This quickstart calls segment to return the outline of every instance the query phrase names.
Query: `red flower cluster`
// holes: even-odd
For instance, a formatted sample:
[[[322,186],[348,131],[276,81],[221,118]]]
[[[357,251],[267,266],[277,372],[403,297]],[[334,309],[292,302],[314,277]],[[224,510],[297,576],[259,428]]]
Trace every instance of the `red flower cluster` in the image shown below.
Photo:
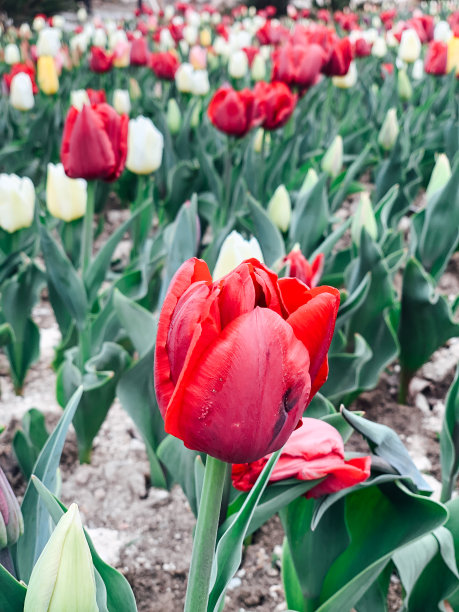
[[[155,390],[167,432],[183,440],[186,446],[232,463],[243,463],[255,461],[280,448],[287,441],[313,396],[325,381],[328,374],[327,352],[332,338],[339,302],[339,291],[328,286],[310,290],[296,278],[281,279],[255,259],[247,260],[226,276],[214,283],[205,261],[191,258],[181,266],[171,282],[159,318],[155,358]]]
[[[208,115],[213,125],[225,133],[239,137],[245,136],[252,128],[261,125],[267,130],[273,130],[279,128],[287,122],[294,110],[297,98],[284,83],[278,82],[269,83],[259,82],[255,86],[253,91],[247,89],[237,91],[228,86],[222,87],[216,91],[208,107]]]
[[[290,436],[270,477],[269,482],[274,482],[291,478],[307,481],[325,478],[306,493],[306,498],[315,498],[353,486],[367,479],[370,475],[371,463],[371,456],[358,457],[345,461],[344,456],[344,448],[343,441],[338,431],[327,423],[318,419],[304,418],[303,425]],[[242,491],[248,491],[252,488],[263,468],[269,459],[269,455],[257,461],[243,464],[234,464],[232,468],[232,479],[234,487]]]
[[[67,115],[64,127],[61,149],[61,158],[66,174],[72,178],[83,178],[87,180],[101,179],[105,181],[115,181],[124,169],[127,153],[128,116],[118,114],[112,107],[105,103],[90,106],[84,105],[81,111],[72,106]]]

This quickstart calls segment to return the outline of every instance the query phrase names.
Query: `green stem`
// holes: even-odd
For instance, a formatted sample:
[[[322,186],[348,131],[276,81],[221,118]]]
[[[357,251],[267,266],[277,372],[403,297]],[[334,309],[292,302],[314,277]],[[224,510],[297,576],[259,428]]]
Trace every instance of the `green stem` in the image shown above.
[[[400,404],[406,404],[408,393],[409,385],[411,380],[413,376],[413,372],[412,371],[402,367],[401,370],[400,376],[399,393],[398,400]]]
[[[87,186],[87,206],[85,215],[83,221],[83,230],[81,252],[81,264],[82,276],[84,277],[91,261],[93,241],[93,225],[95,202],[95,197],[96,181],[88,181]]]
[[[184,612],[206,612],[208,603],[210,580],[215,548],[222,497],[227,469],[227,464],[208,455],[206,464],[203,487],[199,509],[192,554]]]
[[[149,231],[149,227],[146,228],[142,226],[147,220],[143,214],[134,219],[132,227],[132,240],[131,261],[133,261],[139,254],[142,245]],[[133,214],[140,208],[144,201],[144,196],[147,184],[150,177],[149,175],[138,175],[137,180],[137,189],[136,198],[131,206],[131,214]]]

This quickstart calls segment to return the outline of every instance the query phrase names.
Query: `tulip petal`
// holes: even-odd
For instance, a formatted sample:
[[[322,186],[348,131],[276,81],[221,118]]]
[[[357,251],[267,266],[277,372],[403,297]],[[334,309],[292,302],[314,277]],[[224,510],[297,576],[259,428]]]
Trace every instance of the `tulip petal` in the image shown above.
[[[306,498],[316,498],[326,494],[332,493],[355,485],[367,479],[370,475],[371,463],[371,456],[353,458],[337,466],[333,467],[325,480],[314,487],[306,494]]]
[[[166,348],[171,320],[175,309],[180,298],[192,284],[199,281],[203,281],[210,284],[212,282],[212,278],[206,263],[202,260],[192,258],[184,263],[175,274],[171,282],[165,299],[162,307],[158,325],[155,354],[155,389],[158,400],[158,404],[163,417],[174,390],[167,348]]]
[[[192,349],[190,349],[182,374],[166,412],[165,421],[166,431],[182,439],[187,447],[208,453],[224,461],[232,462],[253,461],[281,447],[292,433],[306,405],[310,387],[308,353],[302,343],[298,341],[290,326],[278,315],[269,309],[256,307],[253,311],[241,316],[229,324],[212,344],[201,354],[196,367],[188,367],[188,362],[192,360]]]

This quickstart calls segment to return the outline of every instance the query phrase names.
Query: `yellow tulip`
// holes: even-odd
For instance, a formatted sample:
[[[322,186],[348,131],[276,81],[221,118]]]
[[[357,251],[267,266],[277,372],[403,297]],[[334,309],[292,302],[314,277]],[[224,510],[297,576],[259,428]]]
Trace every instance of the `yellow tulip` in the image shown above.
[[[55,62],[53,56],[41,56],[38,58],[37,65],[38,83],[41,91],[47,95],[55,94],[59,88],[59,82]]]
[[[448,73],[455,69],[455,75],[459,75],[459,37],[452,37],[448,42],[447,65],[447,71]]]

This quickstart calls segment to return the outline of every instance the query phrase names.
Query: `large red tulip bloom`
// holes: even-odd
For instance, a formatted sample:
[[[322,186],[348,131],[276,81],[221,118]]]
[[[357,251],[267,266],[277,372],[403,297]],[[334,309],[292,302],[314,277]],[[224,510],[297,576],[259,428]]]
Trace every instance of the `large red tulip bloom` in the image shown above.
[[[327,354],[333,333],[339,302],[339,292],[330,286],[310,290],[297,279],[281,279],[255,259],[247,260],[226,276],[214,283],[205,261],[192,258],[182,265],[171,282],[159,319],[155,359],[155,390],[167,432],[183,440],[186,446],[231,463],[244,463],[254,461],[283,446],[297,425],[312,396],[325,381],[328,373]]]
[[[323,73],[329,76],[343,76],[348,73],[350,64],[352,60],[352,46],[348,38],[344,38],[337,41],[333,47],[329,59],[322,69]]]
[[[158,78],[166,80],[174,80],[175,74],[180,64],[175,54],[169,51],[159,52],[150,54],[149,63],[150,67]]]
[[[273,64],[272,75],[272,81],[280,81],[292,86],[296,86],[302,91],[306,90],[318,81],[321,69],[323,65],[325,53],[323,49],[319,44],[313,43],[309,44],[287,44],[274,51],[272,55]]]
[[[307,481],[324,478],[322,482],[315,486],[306,493],[306,498],[315,498],[353,486],[367,479],[370,475],[371,463],[371,456],[353,458],[347,461],[344,458],[344,448],[343,441],[338,431],[327,423],[318,419],[304,418],[302,426],[294,432],[288,440],[270,477],[269,482],[274,482],[291,478]],[[269,455],[255,462],[242,464],[235,464],[232,468],[232,480],[235,488],[244,491],[250,491],[269,458]]]
[[[263,116],[256,102],[254,93],[248,89],[244,89],[240,91],[235,90],[228,86],[223,86],[217,90],[209,104],[207,112],[210,120],[214,126],[225,133],[239,137],[245,136],[252,128],[261,124],[263,120]]]
[[[91,53],[89,61],[89,66],[91,70],[97,73],[101,73],[108,72],[112,68],[113,64],[114,56],[112,53],[106,52],[103,48],[95,46],[91,48]]]
[[[432,41],[429,45],[425,58],[424,67],[426,73],[437,75],[446,75],[448,54],[448,45],[441,41]]]
[[[69,111],[65,121],[61,151],[61,158],[66,174],[72,178],[83,178],[87,180],[100,179],[107,181],[114,181],[119,177],[125,165],[127,153],[128,115],[120,115],[108,104],[102,103],[90,106],[85,104],[81,111],[72,106]]]
[[[255,85],[254,91],[255,97],[261,113],[264,117],[262,125],[265,130],[274,130],[284,125],[290,118],[296,106],[297,96],[292,93],[287,85],[281,82],[268,83],[261,81]]]

